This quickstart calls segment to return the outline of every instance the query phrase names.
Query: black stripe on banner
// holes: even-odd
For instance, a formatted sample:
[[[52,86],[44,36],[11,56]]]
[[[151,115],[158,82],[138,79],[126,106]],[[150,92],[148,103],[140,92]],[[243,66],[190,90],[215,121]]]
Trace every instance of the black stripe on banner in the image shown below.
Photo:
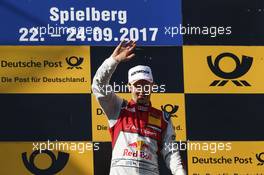
[[[110,170],[111,163],[112,151],[112,147],[111,142],[96,142],[99,146],[99,150],[94,150],[94,157],[93,155],[94,163],[94,175],[101,175],[105,174],[105,175],[109,174]]]
[[[0,131],[0,141],[41,141],[54,140],[77,141],[91,141],[91,103],[90,94],[18,94],[1,94],[0,97],[1,114]]]
[[[264,140],[263,127],[264,120],[263,113],[264,98],[264,94],[241,94],[237,95],[233,94],[185,94],[186,106],[186,115],[187,137],[190,140],[199,140],[240,141],[247,140],[252,141],[257,140]]]
[[[159,87],[159,90],[161,90],[160,86],[164,85],[165,92],[172,93],[183,93],[183,78],[182,47],[167,47],[137,47],[135,51],[136,57],[133,59],[127,62],[119,64],[119,65],[113,75],[111,82],[112,86],[114,82],[119,85],[126,85],[128,81],[128,70],[132,67],[139,65],[147,65],[151,67],[153,75],[154,81]],[[114,49],[114,47],[101,47],[91,46],[91,67],[92,77],[94,77],[96,71],[106,58],[110,56]]]
[[[184,45],[264,45],[264,25],[263,21],[264,17],[264,1],[258,0],[201,0],[197,1],[193,0],[183,0],[183,8],[182,6],[183,14],[183,26],[196,27],[200,28],[204,27],[204,33],[210,31],[211,35],[196,34],[184,35]],[[231,35],[222,35],[229,33],[227,28],[229,25],[231,28]],[[215,27],[217,27],[218,33],[219,34],[215,35],[216,30]],[[193,28],[192,31],[197,30],[199,28]],[[221,28],[218,27],[225,27]]]

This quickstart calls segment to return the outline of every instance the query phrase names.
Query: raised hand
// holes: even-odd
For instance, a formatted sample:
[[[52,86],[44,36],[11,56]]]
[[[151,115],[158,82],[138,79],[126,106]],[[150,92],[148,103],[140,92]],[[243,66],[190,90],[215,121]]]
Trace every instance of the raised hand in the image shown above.
[[[127,61],[131,59],[136,55],[133,53],[136,46],[136,45],[135,41],[130,40],[128,41],[124,41],[120,42],[120,44],[116,47],[111,56],[114,59],[119,62]]]

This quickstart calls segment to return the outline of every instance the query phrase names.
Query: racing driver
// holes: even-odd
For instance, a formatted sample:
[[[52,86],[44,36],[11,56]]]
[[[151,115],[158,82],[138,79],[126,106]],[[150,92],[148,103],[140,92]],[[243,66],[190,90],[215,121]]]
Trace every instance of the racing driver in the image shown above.
[[[110,57],[106,59],[98,69],[93,79],[92,90],[104,112],[108,118],[109,128],[112,140],[112,155],[110,175],[159,175],[158,156],[162,156],[165,161],[167,166],[171,171],[173,175],[185,175],[186,173],[183,167],[180,154],[178,149],[173,149],[175,145],[174,143],[175,134],[169,114],[151,106],[150,98],[151,92],[151,88],[153,84],[153,77],[150,67],[141,65],[135,66],[128,71],[128,76],[129,88],[132,98],[129,102],[116,95],[109,84],[112,75],[119,63],[127,61],[131,59],[135,56],[134,50],[136,46],[135,41],[122,41],[115,49]]]

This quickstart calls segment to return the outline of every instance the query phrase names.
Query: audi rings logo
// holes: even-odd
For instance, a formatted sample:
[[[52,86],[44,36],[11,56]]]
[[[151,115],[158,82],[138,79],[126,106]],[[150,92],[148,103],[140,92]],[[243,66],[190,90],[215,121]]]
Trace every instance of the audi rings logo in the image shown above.
[[[179,107],[180,106],[169,104],[165,104],[167,105],[162,106],[164,105],[161,106],[162,111],[169,113],[171,117],[179,117],[174,113],[176,113]]]
[[[59,152],[58,153],[57,159],[53,152],[49,151],[50,150],[45,150],[40,153],[40,151],[39,150],[35,150],[30,156],[28,161],[26,152],[22,153],[22,159],[25,166],[32,174],[39,175],[55,174],[59,172],[64,168],[67,163],[69,159],[69,153]],[[46,169],[42,169],[38,168],[35,164],[35,158],[40,154],[46,154],[50,157],[52,161],[50,166]]]
[[[67,66],[67,69],[71,69],[75,68],[77,69],[81,69],[83,68],[79,66],[83,63],[84,58],[82,57],[70,56],[72,57],[68,57],[67,56],[66,61],[69,66],[68,68]]]
[[[257,165],[261,166],[264,165],[264,152],[258,154],[256,154],[256,157],[259,162]]]
[[[248,56],[242,56],[242,60],[241,63],[239,59],[235,54],[226,52],[218,55],[213,64],[212,57],[213,56],[208,56],[207,58],[207,62],[209,67],[214,74],[219,77],[224,79],[226,80],[215,80],[209,85],[212,86],[224,86],[229,80],[235,84],[237,86],[252,86],[245,80],[235,80],[238,78],[242,76],[247,73],[251,66],[253,61],[253,58]],[[219,66],[220,61],[228,57],[229,57],[233,59],[235,61],[236,65],[235,69],[231,72],[224,72]]]

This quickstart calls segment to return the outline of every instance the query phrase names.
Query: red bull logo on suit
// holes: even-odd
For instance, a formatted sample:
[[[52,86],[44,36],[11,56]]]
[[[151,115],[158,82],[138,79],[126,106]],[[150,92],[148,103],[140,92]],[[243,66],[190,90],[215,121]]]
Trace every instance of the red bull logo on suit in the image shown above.
[[[124,149],[123,156],[132,157],[139,157],[146,160],[151,160],[152,158],[151,154],[147,153],[148,149],[149,149],[149,145],[144,142],[145,141],[139,140],[138,141],[130,143],[129,145],[128,143],[128,147],[131,149]]]

